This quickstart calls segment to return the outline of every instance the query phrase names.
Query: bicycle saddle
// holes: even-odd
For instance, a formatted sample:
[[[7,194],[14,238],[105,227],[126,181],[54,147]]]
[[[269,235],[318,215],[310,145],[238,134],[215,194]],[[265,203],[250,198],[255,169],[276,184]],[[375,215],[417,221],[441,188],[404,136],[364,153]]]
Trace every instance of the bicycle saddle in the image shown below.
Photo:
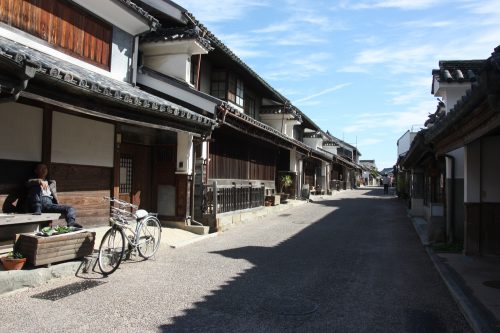
[[[141,219],[147,216],[148,216],[148,212],[147,211],[143,209],[140,209],[135,212],[135,215],[137,219]]]

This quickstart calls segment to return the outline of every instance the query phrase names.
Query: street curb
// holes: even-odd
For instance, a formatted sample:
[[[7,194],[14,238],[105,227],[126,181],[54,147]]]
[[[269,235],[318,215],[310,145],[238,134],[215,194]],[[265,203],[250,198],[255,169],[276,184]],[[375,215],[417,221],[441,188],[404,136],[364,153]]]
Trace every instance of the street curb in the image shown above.
[[[220,234],[218,233],[212,233],[206,235],[200,236],[181,242],[180,242],[177,244],[170,245],[171,248],[175,249],[183,247],[197,242],[216,237]]]
[[[424,248],[436,269],[465,318],[475,333],[494,333],[498,331],[489,325],[489,321],[465,293],[453,276],[449,268],[441,262],[430,246],[430,244],[424,244],[423,238],[413,218],[410,215],[410,219],[424,247]]]
[[[28,288],[36,287],[41,285],[52,279],[74,276],[82,266],[83,260],[81,261],[76,261],[66,262],[46,268],[38,268],[31,270],[4,271],[0,276],[0,296],[5,295]]]

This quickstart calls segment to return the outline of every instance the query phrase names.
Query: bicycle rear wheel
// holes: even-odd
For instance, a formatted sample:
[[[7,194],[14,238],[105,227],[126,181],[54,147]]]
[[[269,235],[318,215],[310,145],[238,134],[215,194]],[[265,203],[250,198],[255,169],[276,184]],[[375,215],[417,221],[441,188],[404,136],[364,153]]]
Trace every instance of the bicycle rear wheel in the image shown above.
[[[142,220],[138,229],[138,234],[137,248],[140,256],[146,259],[150,258],[155,254],[159,247],[161,238],[161,226],[159,221],[155,216],[150,216]]]
[[[108,275],[114,272],[119,266],[122,260],[125,249],[125,242],[124,235],[122,230],[117,228],[112,228],[107,231],[103,237],[99,248],[98,261],[99,267],[101,271],[104,275]]]

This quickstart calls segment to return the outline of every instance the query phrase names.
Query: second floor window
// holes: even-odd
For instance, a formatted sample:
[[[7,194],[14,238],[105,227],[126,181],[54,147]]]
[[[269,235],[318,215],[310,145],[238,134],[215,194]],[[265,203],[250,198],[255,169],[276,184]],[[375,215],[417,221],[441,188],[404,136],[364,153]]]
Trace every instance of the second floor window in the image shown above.
[[[222,70],[215,70],[212,72],[211,89],[211,95],[217,98],[225,100],[226,98],[226,72]]]
[[[247,97],[245,98],[244,107],[244,112],[248,115],[255,119],[256,119],[256,112],[255,99],[252,97]]]
[[[243,106],[244,102],[244,88],[243,83],[241,80],[237,79],[236,82],[236,99],[235,103],[240,106]]]
[[[239,106],[244,107],[244,86],[243,81],[238,78],[232,73],[228,73],[224,70],[215,70],[212,72],[211,87],[211,95],[218,98],[229,101]]]

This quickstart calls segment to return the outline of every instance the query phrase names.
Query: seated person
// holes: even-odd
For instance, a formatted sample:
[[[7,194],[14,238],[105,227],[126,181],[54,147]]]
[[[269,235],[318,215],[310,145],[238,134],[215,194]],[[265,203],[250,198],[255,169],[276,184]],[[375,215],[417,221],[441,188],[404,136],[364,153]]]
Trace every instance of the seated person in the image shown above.
[[[43,212],[52,213],[60,213],[64,214],[68,226],[74,226],[72,227],[82,228],[82,226],[75,222],[76,218],[76,213],[74,208],[68,205],[60,205],[57,195],[56,185],[55,181],[47,178],[48,172],[47,165],[43,164],[38,164],[34,171],[37,178],[30,179],[25,183],[28,188],[27,205],[28,212],[38,215]]]

